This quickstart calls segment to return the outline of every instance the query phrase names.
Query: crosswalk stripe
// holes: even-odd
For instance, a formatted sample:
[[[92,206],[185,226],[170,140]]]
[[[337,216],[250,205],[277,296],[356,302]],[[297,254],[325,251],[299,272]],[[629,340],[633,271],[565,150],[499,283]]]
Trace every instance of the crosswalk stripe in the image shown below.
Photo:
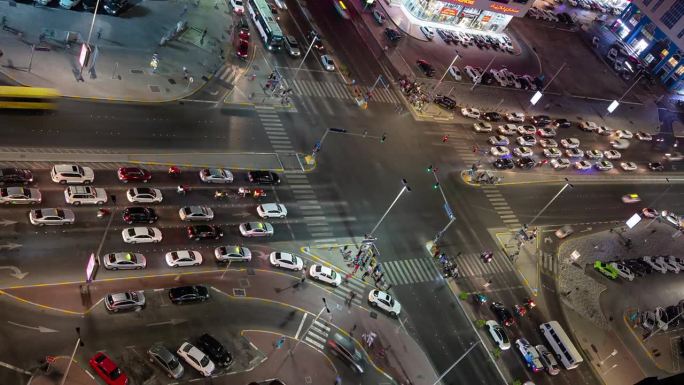
[[[394,275],[394,279],[396,284],[404,284],[409,283],[409,281],[406,277],[403,272],[400,268],[398,263],[388,262],[390,263],[386,263],[386,266],[390,268],[390,269],[396,273],[392,274]]]
[[[435,265],[431,260],[425,259],[421,259],[422,263],[424,264],[426,268],[425,270],[426,272],[429,276],[431,280],[435,278],[436,277],[441,276],[441,274]]]
[[[399,263],[394,264],[393,267],[397,270],[399,278],[400,276],[401,278],[402,283],[403,281],[403,284],[407,284],[411,282],[411,280],[408,274],[403,268],[403,264],[398,261],[397,262]]]
[[[417,272],[412,264],[413,260],[407,260],[404,265],[406,268],[407,273],[411,276],[412,280],[412,282],[418,282],[422,281],[422,279]]]
[[[495,208],[495,211],[501,216],[513,214],[513,211],[509,209],[510,210],[500,210],[499,208]]]
[[[417,259],[414,259],[409,261],[410,264],[414,266],[414,270],[420,281],[426,281],[430,280],[429,276],[424,272],[421,265]]]
[[[516,215],[514,214],[503,214],[499,213],[499,215],[502,219],[515,218],[516,218]]]
[[[512,218],[502,218],[502,221],[505,223],[518,223],[518,220],[514,217]]]
[[[421,273],[426,277],[424,281],[431,281],[435,278],[431,272],[430,266],[432,262],[426,259],[419,259],[415,262],[420,266],[421,266]]]

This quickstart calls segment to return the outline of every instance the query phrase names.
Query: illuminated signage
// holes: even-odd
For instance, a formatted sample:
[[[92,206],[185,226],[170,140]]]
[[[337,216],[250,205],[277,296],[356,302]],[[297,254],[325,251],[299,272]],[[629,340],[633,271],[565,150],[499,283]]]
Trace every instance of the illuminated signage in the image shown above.
[[[484,16],[483,16],[481,21],[485,23],[490,21],[491,17],[490,15],[486,15]]]
[[[458,10],[451,8],[449,8],[445,7],[441,9],[440,14],[448,16],[456,16],[458,12]]]
[[[490,9],[500,12],[511,14],[517,14],[521,11],[518,9],[503,5],[499,4],[490,4]]]
[[[455,4],[459,4],[474,5],[476,1],[477,0],[445,0],[445,2]]]

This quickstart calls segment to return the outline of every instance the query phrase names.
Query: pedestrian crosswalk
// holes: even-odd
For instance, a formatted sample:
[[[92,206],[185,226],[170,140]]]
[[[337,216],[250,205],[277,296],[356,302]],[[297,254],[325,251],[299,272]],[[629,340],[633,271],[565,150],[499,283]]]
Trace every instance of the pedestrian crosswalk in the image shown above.
[[[542,253],[541,257],[540,258],[541,268],[546,271],[553,273],[558,273],[558,260],[554,254],[548,253]]]
[[[239,67],[233,65],[227,62],[226,61],[215,73],[215,78],[221,80],[219,81],[225,82],[225,85],[230,86],[234,85],[235,80],[239,73]]]
[[[298,207],[309,232],[313,238],[329,238],[333,236],[332,230],[321,205],[308,179],[307,174],[297,170],[285,170],[284,177],[290,186],[295,199],[298,203]]]
[[[516,270],[512,262],[506,254],[499,250],[494,252],[492,260],[488,263],[484,263],[479,253],[466,254],[462,254],[455,258],[456,263],[458,267],[460,277],[483,276],[495,274],[505,273]]]
[[[423,258],[415,258],[402,260],[381,262],[381,267],[384,271],[386,275],[386,281],[393,285],[403,285],[420,282],[435,281],[443,278],[441,274],[431,259]]]
[[[327,322],[320,317],[318,319],[314,319],[308,330],[306,334],[303,338],[307,343],[321,350],[324,350],[327,339],[331,329]]]
[[[310,80],[287,80],[293,90],[294,94],[299,96],[322,97],[353,100],[355,97],[352,87],[341,83]],[[371,93],[370,102],[378,102],[395,104],[400,102],[391,89],[382,87],[375,87]],[[366,93],[370,87],[363,86],[358,88]]]
[[[482,185],[481,187],[486,197],[494,209],[494,210],[499,216],[502,222],[510,229],[519,229],[523,227],[503,196],[496,185]]]

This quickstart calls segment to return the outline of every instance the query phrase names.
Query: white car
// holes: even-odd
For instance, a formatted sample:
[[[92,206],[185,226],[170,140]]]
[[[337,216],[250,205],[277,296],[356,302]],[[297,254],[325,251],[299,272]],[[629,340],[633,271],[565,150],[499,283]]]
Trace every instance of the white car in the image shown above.
[[[84,167],[74,164],[59,164],[52,167],[51,172],[51,178],[53,182],[63,184],[79,183],[88,184],[94,182],[94,172],[92,168],[88,167]]]
[[[425,36],[428,40],[432,40],[434,37],[434,32],[432,29],[432,28],[425,26],[421,26],[419,29]]]
[[[473,128],[475,132],[490,132],[493,130],[493,126],[488,122],[477,122],[473,124]]]
[[[559,149],[555,148],[545,148],[543,151],[544,156],[548,158],[560,158],[562,155],[561,151]]]
[[[518,130],[518,126],[517,125],[508,123],[509,124],[499,125],[498,127],[498,131],[500,134],[507,135],[513,135],[517,134]]]
[[[618,138],[623,139],[632,139],[634,136],[632,132],[628,130],[617,130],[615,133]]]
[[[541,361],[548,374],[554,376],[560,374],[560,368],[553,354],[543,345],[536,345],[535,348],[538,352],[540,357],[540,361]]]
[[[684,155],[683,153],[674,151],[676,152],[666,153],[663,158],[669,161],[679,161],[684,160]]]
[[[637,166],[634,162],[622,162],[621,161],[620,166],[624,171],[633,171],[637,170],[638,167]]]
[[[247,237],[265,237],[274,235],[274,230],[271,224],[267,222],[247,222],[239,225],[239,229],[242,236]]]
[[[269,261],[272,266],[276,267],[280,267],[291,270],[298,271],[302,269],[304,265],[303,261],[300,257],[284,252],[272,252],[269,256]]]
[[[584,156],[584,152],[581,150],[577,148],[570,148],[564,151],[569,158],[580,158]]]
[[[523,123],[525,120],[525,114],[520,112],[514,112],[510,113],[507,113],[505,116],[506,120],[510,122],[519,123]]]
[[[251,261],[252,256],[251,252],[248,248],[236,245],[229,245],[225,246],[220,246],[215,248],[214,253],[217,262],[240,261],[248,262]]]
[[[655,270],[660,272],[664,275],[667,271],[667,267],[660,261],[655,257],[647,256],[645,256],[641,259],[649,265]]]
[[[677,265],[680,269],[680,270],[684,270],[684,260],[680,258],[672,256],[667,256],[665,257],[668,262],[669,263]]]
[[[596,163],[595,166],[599,171],[608,171],[613,169],[613,165],[610,161],[604,160],[603,160]]]
[[[620,150],[623,150],[628,148],[630,144],[628,140],[624,139],[617,139],[615,140],[610,142],[612,148]]]
[[[528,147],[515,147],[513,151],[513,155],[520,158],[528,157],[532,157],[534,155],[533,154],[532,150]]]
[[[675,261],[671,261],[669,257],[666,258],[665,256],[660,256],[656,258],[656,262],[657,261],[663,265],[664,265],[667,270],[673,272],[677,275],[680,271],[680,267],[679,264]]]
[[[481,115],[480,111],[478,109],[472,108],[462,108],[461,110],[461,114],[465,117],[473,118],[475,119],[479,119]]]
[[[517,127],[517,131],[519,135],[534,135],[536,131],[535,127],[531,125],[522,125]]]
[[[397,317],[401,311],[401,306],[399,302],[395,300],[392,296],[385,292],[375,289],[374,289],[369,292],[368,299],[370,306],[378,308],[389,314],[393,317]]]
[[[561,139],[560,144],[565,148],[575,148],[579,147],[580,143],[580,141],[576,138],[563,138],[565,139]]]
[[[471,80],[474,83],[478,83],[481,77],[481,73],[478,69],[471,66],[466,66],[465,65],[464,70],[466,74]]]
[[[603,136],[608,136],[613,134],[614,132],[614,130],[606,126],[602,126],[604,125],[597,127],[596,133]]]
[[[157,243],[162,241],[162,235],[161,231],[157,228],[153,227],[133,227],[131,228],[124,228],[122,231],[122,238],[125,243],[133,244],[150,243]]]
[[[630,281],[634,280],[635,276],[633,272],[626,266],[622,264],[614,262],[610,262],[609,265],[617,271],[619,276],[626,280]]]
[[[215,365],[207,355],[197,348],[187,342],[184,342],[177,351],[178,356],[182,358],[191,366],[202,374],[203,376],[208,377],[215,371]]]
[[[242,0],[230,0],[230,3],[232,7],[234,12],[238,14],[243,14],[244,12],[244,6]]]
[[[169,267],[176,267],[197,266],[201,265],[203,260],[202,256],[199,251],[189,250],[180,250],[176,251],[165,253],[165,261]]]
[[[146,258],[142,254],[127,252],[120,252],[114,253],[107,254],[102,257],[104,267],[109,270],[119,270],[142,269],[146,267]]]
[[[488,142],[493,145],[498,146],[506,146],[510,144],[509,140],[506,136],[496,135],[498,136],[493,136],[489,137]]]
[[[455,81],[461,81],[462,79],[462,75],[460,70],[457,66],[453,65],[448,69],[448,71],[449,73]]]
[[[268,203],[262,204],[257,206],[257,211],[258,215],[262,218],[284,218],[287,216],[288,212],[286,208],[283,204],[275,203]]]
[[[233,183],[234,177],[231,171],[227,169],[211,168],[213,169],[204,169],[199,172],[199,175],[202,182],[207,183]]]
[[[532,371],[537,372],[543,370],[543,365],[540,360],[538,351],[524,338],[521,338],[515,341],[516,345],[526,364]]]
[[[485,324],[492,338],[500,350],[506,350],[510,349],[511,345],[509,339],[504,330],[496,321],[492,320],[488,320]]]
[[[552,139],[541,139],[539,142],[542,148],[554,148],[558,147],[558,143],[554,140]]]
[[[341,275],[330,268],[322,265],[317,264],[313,264],[310,268],[308,273],[311,278],[325,283],[336,287],[340,285],[342,281]]]
[[[615,150],[609,150],[604,152],[604,157],[605,155],[606,159],[613,160],[620,159],[621,157],[621,153]]]
[[[214,213],[212,209],[208,207],[204,206],[187,206],[179,209],[179,216],[182,221],[211,221],[214,217]]]
[[[158,203],[162,202],[163,198],[161,191],[159,189],[143,187],[144,188],[132,188],[127,190],[126,195],[129,202],[134,203]]]
[[[108,198],[106,191],[102,188],[97,188],[90,186],[69,186],[64,190],[65,202],[73,205],[92,204],[102,205],[107,202]]]
[[[325,54],[320,56],[320,60],[322,65],[326,71],[334,71],[335,69],[335,65],[333,60],[329,55],[325,55]]]
[[[41,203],[42,199],[42,196],[39,190],[35,188],[15,187],[5,187],[0,189],[0,203],[5,204],[32,204],[30,205]]]
[[[571,165],[571,163],[568,159],[564,158],[560,158],[556,159],[551,159],[550,163],[553,168],[557,170],[566,169]]]
[[[680,223],[679,216],[673,212],[667,211],[668,210],[663,210],[660,215],[666,222],[667,223],[673,226],[678,229],[681,227]]]
[[[585,150],[585,155],[588,159],[599,160],[603,158],[603,153],[599,150],[587,150],[586,152]]]
[[[507,147],[499,146],[494,146],[490,148],[490,153],[494,156],[501,157],[510,155],[510,151]]]
[[[622,196],[622,202],[627,204],[636,203],[640,202],[641,200],[640,196],[637,194],[631,193],[633,194],[627,194]]]
[[[568,237],[569,236],[574,233],[574,229],[571,225],[566,225],[556,230],[555,234],[559,239],[563,239]]]
[[[551,128],[541,128],[537,130],[537,135],[538,135],[543,138],[552,138],[556,136],[557,134],[555,130]]]
[[[69,209],[47,208],[42,209],[35,209],[30,211],[29,216],[30,223],[37,226],[52,225],[65,225],[63,224],[72,225],[75,221],[75,215],[73,211]]]
[[[592,166],[591,162],[590,162],[583,160],[575,163],[575,168],[578,170],[582,170],[582,171],[591,169],[592,167]]]
[[[648,133],[640,131],[635,134],[635,135],[638,140],[643,141],[652,141],[652,135]]]
[[[595,131],[598,129],[598,125],[595,122],[591,121],[584,121],[579,124],[580,129],[581,129],[585,131]]]
[[[532,146],[536,145],[537,141],[537,139],[532,135],[524,135],[517,137],[516,141],[519,145],[524,146]]]

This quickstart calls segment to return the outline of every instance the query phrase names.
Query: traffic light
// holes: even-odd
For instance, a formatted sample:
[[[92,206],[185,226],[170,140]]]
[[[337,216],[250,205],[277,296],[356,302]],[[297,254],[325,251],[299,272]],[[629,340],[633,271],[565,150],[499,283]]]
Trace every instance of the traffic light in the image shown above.
[[[426,170],[428,173],[433,171],[433,165],[429,165]]]
[[[437,182],[433,184],[433,189],[437,189],[439,186],[439,182]]]
[[[383,133],[380,140],[381,143],[384,143],[386,139],[386,135],[387,134]]]

